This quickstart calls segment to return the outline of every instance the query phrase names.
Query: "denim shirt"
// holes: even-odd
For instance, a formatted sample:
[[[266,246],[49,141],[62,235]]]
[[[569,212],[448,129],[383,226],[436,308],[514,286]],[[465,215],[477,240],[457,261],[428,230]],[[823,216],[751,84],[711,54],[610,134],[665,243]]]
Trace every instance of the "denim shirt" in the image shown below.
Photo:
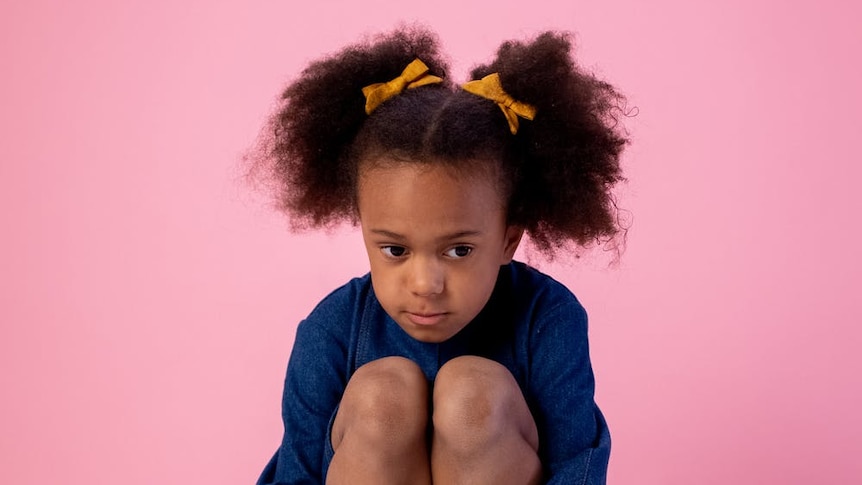
[[[611,439],[606,423],[594,400],[594,380],[588,349],[586,312],[573,294],[561,284],[525,264],[513,262],[502,267],[491,298],[479,315],[455,336],[442,343],[420,342],[407,335],[383,309],[375,297],[369,275],[354,279],[329,295],[299,324],[286,375],[282,406],[282,416],[285,430],[282,443],[261,474],[257,484],[323,484],[333,452],[328,432],[349,378],[362,365],[387,356],[403,356],[418,364],[431,382],[441,366],[456,356],[475,355],[498,361],[512,373],[521,389],[537,425],[539,440],[539,454],[546,484],[605,484]]]

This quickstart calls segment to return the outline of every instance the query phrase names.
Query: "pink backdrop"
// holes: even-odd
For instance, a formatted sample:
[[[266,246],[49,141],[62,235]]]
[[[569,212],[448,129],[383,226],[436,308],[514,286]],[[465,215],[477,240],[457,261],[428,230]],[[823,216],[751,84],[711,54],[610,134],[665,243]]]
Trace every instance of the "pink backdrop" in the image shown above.
[[[627,253],[616,269],[597,257],[540,267],[570,285],[588,306],[599,401],[611,423],[614,441],[609,483],[643,485],[860,483],[862,442],[860,371],[860,181],[859,130],[862,125],[859,8],[845,2],[631,0],[528,2],[438,0],[434,2],[345,1],[287,2],[191,1],[6,2],[0,10],[0,161],[0,484],[251,484],[279,441],[281,384],[296,322],[330,289],[367,269],[357,233],[295,235],[237,180],[238,158],[260,126],[281,86],[310,59],[404,19],[420,19],[438,30],[461,78],[471,63],[488,58],[500,41],[551,27],[578,31],[580,59],[623,88],[641,114],[628,123],[635,141],[625,160],[630,180],[620,197],[634,217]]]

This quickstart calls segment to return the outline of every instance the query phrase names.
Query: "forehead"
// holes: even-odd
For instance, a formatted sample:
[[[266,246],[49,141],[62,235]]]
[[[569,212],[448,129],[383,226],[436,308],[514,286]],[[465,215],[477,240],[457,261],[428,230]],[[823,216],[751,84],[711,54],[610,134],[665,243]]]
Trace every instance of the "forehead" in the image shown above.
[[[369,164],[360,170],[357,193],[360,220],[363,226],[371,225],[373,229],[383,229],[395,232],[421,231],[426,232],[433,231],[486,230],[504,218],[504,204],[491,169],[471,169],[463,170],[435,163],[388,162]]]

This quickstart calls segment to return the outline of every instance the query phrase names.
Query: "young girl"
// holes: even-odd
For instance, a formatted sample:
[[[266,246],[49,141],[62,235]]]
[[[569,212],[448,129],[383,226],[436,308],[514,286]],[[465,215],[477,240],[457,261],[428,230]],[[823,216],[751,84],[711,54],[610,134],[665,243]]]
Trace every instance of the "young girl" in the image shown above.
[[[609,428],[594,401],[594,381],[588,352],[586,312],[563,285],[512,258],[524,232],[538,250],[550,256],[567,247],[612,239],[619,231],[610,189],[620,180],[619,155],[626,142],[613,117],[622,97],[609,85],[576,67],[570,56],[570,42],[564,34],[544,33],[529,43],[505,42],[492,63],[475,68],[468,84],[453,85],[432,33],[419,29],[403,29],[312,63],[286,91],[255,167],[279,182],[281,203],[296,225],[318,227],[344,221],[360,224],[371,271],[329,294],[299,325],[287,370],[283,401],[284,439],[259,479],[258,484],[453,484],[604,483],[610,448]]]

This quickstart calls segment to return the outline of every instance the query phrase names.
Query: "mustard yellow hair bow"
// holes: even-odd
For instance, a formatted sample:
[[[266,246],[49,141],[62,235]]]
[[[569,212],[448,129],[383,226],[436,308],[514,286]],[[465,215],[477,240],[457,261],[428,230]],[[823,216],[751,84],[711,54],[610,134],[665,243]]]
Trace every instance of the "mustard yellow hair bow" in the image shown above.
[[[512,134],[516,134],[519,126],[518,116],[526,119],[533,120],[536,113],[536,108],[531,105],[514,100],[511,96],[504,91],[501,84],[498,73],[493,73],[484,77],[480,80],[476,80],[468,82],[462,86],[464,90],[495,102],[500,106],[508,122]]]
[[[407,66],[399,76],[388,82],[384,83],[377,83],[364,87],[362,91],[366,98],[366,103],[365,108],[366,114],[371,114],[380,104],[407,89],[415,88],[421,86],[442,82],[442,78],[427,74],[429,69],[420,59],[415,59]]]

